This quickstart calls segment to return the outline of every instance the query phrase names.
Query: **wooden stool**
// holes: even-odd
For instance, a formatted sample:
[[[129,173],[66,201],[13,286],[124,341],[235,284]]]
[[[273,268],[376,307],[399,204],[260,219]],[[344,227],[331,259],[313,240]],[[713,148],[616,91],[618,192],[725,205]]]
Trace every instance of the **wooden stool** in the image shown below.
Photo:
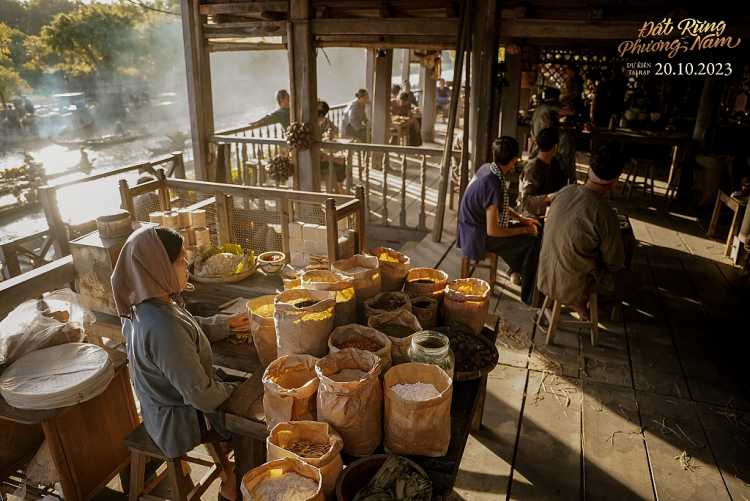
[[[489,264],[482,264],[479,261],[475,263],[473,267],[470,259],[466,257],[462,257],[461,266],[461,274],[460,278],[467,278],[473,275],[474,270],[477,268],[489,268],[489,281],[491,289],[491,294],[495,296],[495,286],[497,282],[497,265],[498,259],[496,254],[488,251],[485,259],[489,260]]]
[[[718,190],[717,196],[714,208],[707,233],[707,236],[711,238],[715,235],[722,204],[733,211],[733,216],[726,242],[725,251],[725,256],[730,256],[734,237],[739,233],[741,215],[741,209],[747,206],[747,199],[738,199],[725,194],[722,190]]]
[[[131,452],[130,480],[129,491],[129,501],[166,499],[149,494],[166,477],[170,491],[170,499],[174,501],[187,501],[198,500],[209,486],[222,472],[222,459],[218,452],[214,443],[204,443],[214,462],[187,456],[179,458],[167,458],[153,441],[147,432],[144,425],[140,424],[136,429],[126,436],[124,442]],[[210,468],[197,485],[191,488],[184,476],[181,464],[183,460]],[[165,471],[156,475],[146,484],[145,474],[147,458],[154,458],[165,462],[167,467]]]
[[[592,346],[596,346],[598,335],[598,312],[597,295],[595,291],[589,297],[589,311],[590,321],[582,320],[560,321],[560,316],[563,304],[546,296],[536,321],[536,325],[543,333],[546,329],[542,324],[544,319],[547,321],[546,336],[546,344],[552,344],[557,328],[576,327],[586,325],[590,327]],[[547,311],[548,303],[553,307],[551,313]]]
[[[654,179],[655,163],[652,159],[642,158],[636,158],[631,161],[632,167],[626,175],[625,181],[622,190],[623,194],[627,191],[627,199],[630,200],[634,188],[642,187],[644,195],[648,195],[651,200],[654,195]],[[643,181],[636,181],[639,175],[643,177]]]

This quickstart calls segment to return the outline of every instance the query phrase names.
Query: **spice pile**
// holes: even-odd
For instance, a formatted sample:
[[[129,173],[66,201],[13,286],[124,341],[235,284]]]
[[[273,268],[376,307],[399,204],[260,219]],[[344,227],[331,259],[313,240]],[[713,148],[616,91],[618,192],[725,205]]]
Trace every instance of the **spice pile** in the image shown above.
[[[274,304],[265,304],[253,309],[252,312],[254,314],[265,318],[269,318],[273,317],[275,312],[275,308]]]
[[[382,293],[376,302],[375,300],[370,306],[375,309],[387,311],[390,311],[398,309],[404,306],[406,303],[403,296],[401,294],[391,293]]]
[[[368,372],[358,369],[344,369],[336,373],[327,376],[331,379],[336,382],[344,382],[355,381],[363,379],[367,376]]]
[[[476,335],[472,333],[457,329],[440,328],[439,330],[449,338],[451,348],[454,354],[455,360],[455,371],[468,373],[479,371],[485,371],[495,366],[498,360],[498,352]]]
[[[439,396],[440,394],[433,384],[418,382],[417,383],[407,384],[397,384],[392,386],[391,389],[401,398],[405,400],[416,401],[425,401]]]
[[[337,344],[337,347],[341,349],[354,348],[358,349],[372,352],[376,352],[384,347],[373,340],[366,338],[358,338],[356,339],[349,339]]]
[[[413,328],[406,326],[395,324],[385,324],[377,327],[377,331],[378,330],[391,337],[396,338],[403,338],[407,337],[411,335],[415,332]]]
[[[289,501],[305,501],[316,494],[318,489],[316,483],[312,480],[294,472],[290,472],[278,477],[269,477],[256,486],[250,494],[250,500],[255,501],[276,501],[280,500]]]
[[[318,443],[305,440],[301,440],[297,441],[291,442],[284,447],[287,450],[303,458],[319,458],[326,454],[331,449],[331,445],[328,443]]]
[[[391,253],[383,251],[385,252],[381,252],[378,256],[378,260],[381,262],[388,262],[397,263],[401,261],[398,258],[394,256]]]

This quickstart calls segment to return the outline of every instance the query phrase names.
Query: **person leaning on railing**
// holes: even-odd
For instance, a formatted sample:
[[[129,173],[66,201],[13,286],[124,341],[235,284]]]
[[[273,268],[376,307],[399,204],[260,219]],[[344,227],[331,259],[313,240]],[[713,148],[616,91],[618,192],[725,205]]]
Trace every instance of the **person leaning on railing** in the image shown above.
[[[276,100],[278,104],[278,108],[276,110],[253,122],[248,126],[252,129],[276,124],[280,124],[285,131],[290,126],[290,96],[287,90],[281,89],[276,92]]]
[[[367,142],[367,132],[368,120],[366,114],[366,106],[369,101],[369,95],[366,89],[359,89],[355,94],[355,99],[349,103],[346,109],[343,120],[343,132],[345,137],[353,138],[360,142]]]

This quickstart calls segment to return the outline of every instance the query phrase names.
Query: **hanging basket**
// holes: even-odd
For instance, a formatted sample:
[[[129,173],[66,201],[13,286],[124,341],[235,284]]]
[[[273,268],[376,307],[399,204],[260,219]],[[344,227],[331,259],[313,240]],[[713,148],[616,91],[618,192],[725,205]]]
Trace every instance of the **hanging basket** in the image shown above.
[[[312,132],[308,124],[295,122],[290,124],[286,131],[286,138],[288,145],[298,151],[303,151],[309,149],[312,143]]]

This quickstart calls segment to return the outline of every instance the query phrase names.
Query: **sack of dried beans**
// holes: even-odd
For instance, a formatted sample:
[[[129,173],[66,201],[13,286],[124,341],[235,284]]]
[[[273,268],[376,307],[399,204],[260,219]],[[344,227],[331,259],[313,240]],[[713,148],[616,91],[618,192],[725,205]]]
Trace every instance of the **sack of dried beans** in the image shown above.
[[[335,293],[327,291],[320,291],[297,288],[284,291],[277,295],[274,303],[275,307],[274,319],[277,343],[277,351],[279,356],[294,354],[307,354],[319,357],[325,355],[328,350],[327,343],[329,335],[334,326],[334,315],[336,302]]]
[[[403,289],[404,281],[407,273],[410,267],[410,257],[388,247],[375,247],[368,252],[378,258],[381,273],[382,291],[399,291]]]
[[[329,352],[334,352],[349,348],[354,348],[372,352],[378,355],[381,359],[383,372],[391,366],[391,349],[392,344],[389,337],[376,329],[356,324],[351,324],[335,328],[329,338]]]
[[[369,326],[387,335],[391,341],[391,359],[393,364],[397,364],[405,362],[409,360],[408,349],[411,343],[411,338],[414,333],[422,330],[420,323],[414,315],[408,311],[402,310],[397,310],[370,317],[367,322]]]
[[[321,471],[317,468],[296,458],[287,457],[268,462],[247,472],[242,478],[241,491],[244,501],[324,501],[325,497],[323,492]]]
[[[438,301],[434,298],[425,296],[411,298],[412,312],[418,320],[424,330],[434,329],[438,325],[439,313]]]
[[[365,318],[381,314],[386,312],[403,310],[412,312],[411,303],[408,295],[402,292],[384,292],[364,301],[364,312]]]
[[[319,383],[315,370],[315,365],[318,359],[308,355],[290,355],[280,357],[269,364],[263,375],[262,380],[264,386],[263,405],[267,426],[270,431],[277,423],[285,421],[316,420],[316,394]]]
[[[323,485],[323,491],[325,495],[330,497],[334,492],[336,481],[343,468],[341,453],[343,446],[343,441],[336,431],[327,423],[312,421],[296,421],[294,422],[281,422],[272,429],[266,440],[267,457],[269,461],[280,458],[291,457],[305,462],[320,469]]]
[[[490,285],[482,279],[470,278],[452,280],[446,287],[443,308],[444,324],[449,325],[465,325],[475,334],[480,334],[488,315],[489,307]]]
[[[346,325],[357,321],[357,310],[356,295],[353,284],[354,280],[352,277],[327,270],[312,270],[304,273],[301,279],[301,287],[306,289],[315,290],[322,290],[335,292],[336,305],[335,307],[334,326]]]
[[[250,321],[250,328],[253,341],[257,354],[262,366],[266,368],[271,362],[277,358],[277,342],[274,321],[275,306],[274,305],[275,295],[266,295],[248,300],[246,304]]]

